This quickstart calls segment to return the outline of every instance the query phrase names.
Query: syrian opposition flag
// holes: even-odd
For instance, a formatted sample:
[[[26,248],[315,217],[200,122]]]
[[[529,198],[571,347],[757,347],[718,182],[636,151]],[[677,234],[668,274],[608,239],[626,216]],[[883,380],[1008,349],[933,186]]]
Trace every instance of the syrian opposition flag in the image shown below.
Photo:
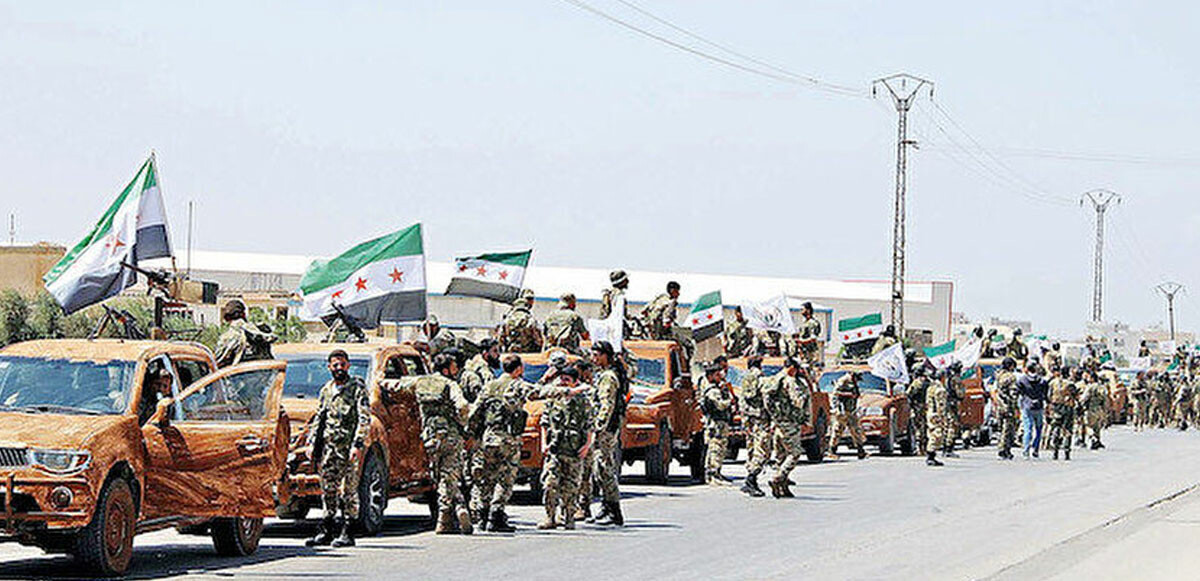
[[[990,345],[993,350],[1000,350],[1005,348],[1007,344],[1007,341],[1003,335],[998,333],[992,337]]]
[[[510,304],[518,297],[532,250],[520,252],[485,254],[477,256],[457,258],[455,272],[445,294],[479,297]]]
[[[314,260],[301,280],[299,292],[303,299],[302,319],[311,320],[324,320],[337,315],[338,307],[353,324],[365,329],[377,328],[381,321],[396,322],[423,321],[427,315],[425,266],[421,224],[417,225],[359,244],[343,254],[329,260]]]
[[[720,291],[714,291],[701,296],[693,305],[692,309],[687,318],[687,326],[692,329],[692,336],[695,343],[722,334],[724,327],[723,306]]]
[[[930,363],[937,369],[944,369],[952,363],[955,350],[956,341],[952,340],[940,345],[924,348],[923,350]]]
[[[981,340],[975,339],[960,348],[956,348],[957,342],[953,340],[943,344],[923,349],[924,353],[932,365],[938,369],[944,369],[956,361],[962,364],[965,373],[975,366],[980,359],[982,344]]]
[[[172,256],[163,201],[158,182],[155,159],[152,155],[138,171],[134,178],[107,209],[90,232],[64,255],[43,278],[46,288],[64,310],[69,314],[113,296],[136,282],[136,272],[122,264],[137,266],[139,260]]]
[[[838,331],[843,344],[850,344],[866,340],[874,340],[881,336],[884,330],[881,313],[874,313],[855,318],[838,320]]]
[[[741,306],[748,327],[752,329],[778,332],[785,336],[790,336],[796,333],[797,329],[785,295],[782,294],[762,302],[746,301]]]

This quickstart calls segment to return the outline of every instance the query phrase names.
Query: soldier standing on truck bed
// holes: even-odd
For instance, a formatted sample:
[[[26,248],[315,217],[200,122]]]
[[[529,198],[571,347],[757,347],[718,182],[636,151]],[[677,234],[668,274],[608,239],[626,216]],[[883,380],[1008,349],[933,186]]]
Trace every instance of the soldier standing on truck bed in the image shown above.
[[[617,356],[612,345],[606,341],[597,341],[593,346],[593,362],[597,368],[595,390],[597,407],[594,426],[595,432],[595,459],[593,478],[602,495],[601,511],[596,520],[596,524],[610,524],[623,527],[624,519],[621,511],[618,481],[619,468],[616,455],[620,442],[620,434],[624,423],[629,385],[624,365]]]
[[[319,472],[323,499],[324,517],[317,534],[305,542],[308,547],[330,545],[336,547],[356,545],[351,531],[359,514],[359,463],[370,427],[370,412],[368,391],[363,379],[349,375],[350,363],[345,350],[335,349],[327,356],[327,366],[332,378],[319,391],[318,408],[306,441]],[[341,531],[335,540],[335,530]]]
[[[815,319],[813,306],[811,302],[804,302],[801,309],[802,319],[798,332],[799,353],[801,360],[811,366],[820,365],[820,340],[822,331],[820,322]]]
[[[828,456],[837,458],[837,450],[842,434],[847,430],[856,449],[859,460],[868,457],[863,447],[865,440],[857,413],[857,406],[860,395],[860,391],[858,386],[859,372],[851,371],[846,373],[834,383],[833,400],[834,429],[831,431]]]
[[[464,438],[469,407],[460,387],[453,378],[458,372],[458,362],[451,354],[441,353],[433,358],[434,374],[419,377],[414,385],[422,426],[421,436],[437,492],[438,514],[435,534],[471,534],[473,530],[469,512],[460,485],[463,476]]]
[[[547,445],[542,474],[546,519],[537,525],[538,529],[546,530],[558,528],[560,512],[564,529],[574,529],[577,507],[576,503],[582,483],[583,462],[591,442],[591,433],[594,411],[584,389],[579,389],[579,369],[574,365],[568,365],[555,375],[555,382],[559,388],[567,390],[569,397],[556,398],[547,403],[541,418],[542,425],[546,428]]]
[[[740,490],[753,497],[765,496],[758,483],[758,476],[771,454],[771,443],[773,439],[773,429],[764,401],[763,388],[767,379],[763,378],[762,365],[762,356],[752,355],[747,359],[747,369],[741,384],[741,392],[738,403],[744,421],[748,439],[747,452],[748,456],[746,464],[747,476]]]
[[[532,305],[532,299],[527,297],[520,297],[514,303],[513,307],[504,318],[499,329],[500,346],[502,351],[520,353],[535,353],[541,351],[543,341],[541,327],[531,313]]]
[[[273,359],[270,346],[278,339],[275,335],[262,329],[246,320],[246,305],[239,299],[232,299],[222,309],[222,318],[229,328],[219,336],[215,357],[218,367],[222,368],[244,362]]]
[[[675,340],[674,329],[677,325],[678,303],[681,288],[679,283],[675,281],[669,281],[666,287],[666,292],[659,295],[644,308],[641,314],[643,328],[647,339],[656,340]]]
[[[548,316],[543,326],[543,333],[546,349],[557,347],[565,350],[572,354],[582,356],[581,342],[589,338],[584,319],[576,310],[576,296],[572,293],[566,293],[560,296],[557,309]]]
[[[422,347],[426,350],[431,358],[445,351],[458,347],[458,338],[449,330],[441,327],[438,319],[435,315],[430,314],[422,326],[422,329],[427,341]]]
[[[802,375],[799,362],[788,356],[781,371],[763,382],[763,402],[774,424],[778,444],[784,456],[778,467],[775,475],[769,483],[774,498],[789,498],[794,496],[789,487],[789,477],[792,470],[800,460],[802,452],[802,428],[809,420],[810,411],[809,390],[807,386],[801,387],[798,381],[806,381]]]
[[[732,481],[720,472],[727,452],[729,432],[733,417],[733,398],[724,376],[724,369],[720,361],[712,361],[704,367],[705,374],[700,383],[699,390],[701,399],[700,405],[704,415],[706,454],[706,465],[705,482],[711,485],[727,484]]]
[[[725,333],[725,352],[730,357],[741,357],[749,354],[753,343],[753,333],[747,324],[740,306],[734,310],[734,320],[727,325]]]

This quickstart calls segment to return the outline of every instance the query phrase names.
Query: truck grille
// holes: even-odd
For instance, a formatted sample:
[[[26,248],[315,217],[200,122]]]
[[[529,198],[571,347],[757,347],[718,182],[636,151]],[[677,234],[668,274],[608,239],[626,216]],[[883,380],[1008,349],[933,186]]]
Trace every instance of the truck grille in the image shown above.
[[[28,465],[26,450],[21,448],[0,447],[0,467],[16,467]]]

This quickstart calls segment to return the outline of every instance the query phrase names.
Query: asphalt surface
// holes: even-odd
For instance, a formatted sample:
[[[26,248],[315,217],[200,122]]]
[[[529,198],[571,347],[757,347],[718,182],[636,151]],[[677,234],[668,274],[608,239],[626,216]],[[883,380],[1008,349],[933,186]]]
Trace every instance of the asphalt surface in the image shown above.
[[[361,540],[356,548],[311,550],[302,545],[315,523],[270,522],[258,553],[245,559],[216,558],[207,539],[164,531],[138,537],[131,578],[360,578],[697,579],[829,578],[834,579],[1196,579],[1200,560],[1194,551],[1200,531],[1200,432],[1167,430],[1136,433],[1120,426],[1106,432],[1108,450],[1076,452],[1069,463],[1048,459],[1000,461],[992,448],[969,450],[940,469],[927,468],[919,458],[874,456],[861,461],[849,456],[819,465],[801,465],[793,474],[797,499],[749,499],[734,488],[689,485],[682,469],[675,466],[669,487],[642,484],[640,463],[627,467],[622,488],[628,525],[620,530],[583,525],[575,531],[537,531],[532,528],[543,512],[521,493],[511,511],[520,530],[511,535],[479,534],[469,537],[435,536],[429,530],[426,507],[394,499],[383,535]],[[0,546],[0,578],[76,577],[72,560],[12,544]],[[742,476],[741,462],[726,465],[728,475]]]

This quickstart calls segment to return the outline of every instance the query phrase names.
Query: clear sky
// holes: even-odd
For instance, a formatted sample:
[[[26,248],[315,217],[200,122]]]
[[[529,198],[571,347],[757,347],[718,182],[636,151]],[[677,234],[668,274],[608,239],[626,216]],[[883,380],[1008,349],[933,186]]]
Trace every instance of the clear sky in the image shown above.
[[[838,278],[888,278],[897,120],[889,102],[824,93],[722,67],[621,28],[562,0],[407,0],[400,2],[79,2],[0,2],[0,211],[17,214],[18,239],[72,243],[86,230],[151,150],[156,150],[176,243],[182,250],[187,200],[196,201],[196,248],[332,256],[358,240],[424,221],[430,259],[533,246],[535,264]],[[936,81],[935,101],[992,154],[958,151],[946,135],[971,148],[970,141],[926,101],[912,114],[913,136],[922,147],[911,155],[909,278],[954,280],[956,307],[975,317],[1027,318],[1051,332],[1077,333],[1089,314],[1093,213],[1070,203],[1089,188],[1110,187],[1125,198],[1110,214],[1106,317],[1139,326],[1165,320],[1164,304],[1151,287],[1169,277],[1193,289],[1178,305],[1182,328],[1200,324],[1200,270],[1194,257],[1200,237],[1200,161],[1198,4],[1187,2],[864,2],[635,0],[640,7],[746,54],[825,80],[865,88],[872,78],[904,70]],[[586,0],[599,9],[718,54],[614,0]],[[684,289],[687,300],[710,289]]]

